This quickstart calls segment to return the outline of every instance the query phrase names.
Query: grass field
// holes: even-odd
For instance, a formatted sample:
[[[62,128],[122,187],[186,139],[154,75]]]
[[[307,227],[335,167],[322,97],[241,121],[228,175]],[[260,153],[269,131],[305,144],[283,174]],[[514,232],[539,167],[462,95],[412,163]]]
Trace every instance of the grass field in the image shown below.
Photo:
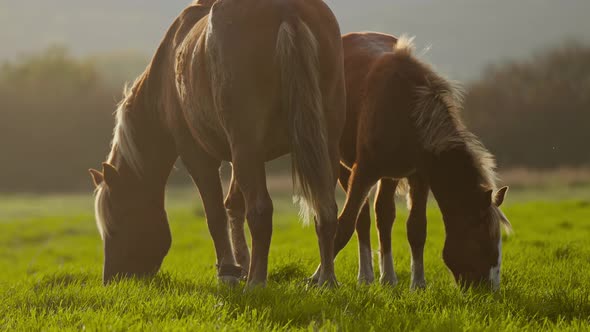
[[[306,288],[301,281],[313,272],[319,258],[314,229],[300,226],[293,208],[285,198],[275,200],[274,236],[271,249],[268,287],[245,292],[242,286],[232,289],[220,286],[215,281],[214,254],[198,199],[192,192],[176,191],[169,197],[169,213],[173,235],[173,245],[160,273],[154,279],[125,281],[108,287],[101,286],[101,241],[95,228],[90,194],[63,196],[0,196],[0,330],[181,330],[331,330],[335,331],[426,330],[590,330],[590,187],[566,189],[512,192],[504,209],[514,225],[515,233],[504,240],[503,284],[500,292],[491,294],[474,291],[462,292],[455,286],[440,257],[444,234],[441,218],[433,203],[429,212],[429,227],[425,258],[428,287],[423,291],[409,291],[409,251],[405,236],[405,209],[400,209],[394,232],[394,255],[400,283],[395,289],[378,285],[360,286],[356,285],[356,239],[337,258],[336,267],[341,287],[334,289]]]

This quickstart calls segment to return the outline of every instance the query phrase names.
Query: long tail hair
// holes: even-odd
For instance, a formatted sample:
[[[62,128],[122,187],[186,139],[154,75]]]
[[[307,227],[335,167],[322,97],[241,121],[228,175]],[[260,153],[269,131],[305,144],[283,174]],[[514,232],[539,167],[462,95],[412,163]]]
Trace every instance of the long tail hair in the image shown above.
[[[312,216],[327,215],[332,207],[325,205],[330,194],[333,190],[333,171],[328,151],[326,125],[324,115],[319,73],[318,43],[310,28],[298,18],[292,18],[282,23],[279,29],[276,47],[276,53],[279,63],[281,72],[282,108],[288,115],[292,159],[293,179],[295,190],[295,199],[299,201],[301,209],[300,214],[305,223],[310,222]]]

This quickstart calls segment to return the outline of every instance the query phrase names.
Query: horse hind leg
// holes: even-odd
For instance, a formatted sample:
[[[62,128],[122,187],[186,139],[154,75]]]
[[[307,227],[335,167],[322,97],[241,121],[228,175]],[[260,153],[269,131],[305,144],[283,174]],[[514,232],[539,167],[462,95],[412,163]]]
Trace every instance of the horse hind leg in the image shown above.
[[[276,53],[280,70],[282,98],[282,108],[287,113],[295,182],[300,198],[302,215],[306,221],[314,217],[320,250],[321,262],[318,279],[319,285],[337,285],[334,269],[334,250],[333,243],[337,227],[337,206],[335,198],[335,192],[339,163],[339,140],[344,123],[345,107],[345,89],[341,67],[337,66],[327,71],[320,68],[321,55],[331,55],[333,60],[340,59],[341,48],[331,49],[330,43],[336,40],[340,41],[340,36],[332,35],[333,40],[326,43],[319,41],[305,21],[287,14],[288,19],[281,23],[277,36]],[[341,84],[331,85],[329,94],[324,93],[322,83],[331,81],[337,78]]]
[[[242,192],[241,192],[233,173],[230,185],[225,201],[225,206],[228,214],[230,230],[233,246],[233,252],[238,264],[242,269],[242,278],[247,279],[249,266],[250,266],[250,253],[246,239],[244,226],[245,224],[246,214],[244,198]]]
[[[333,211],[327,213],[324,211],[320,216],[315,218],[315,227],[320,249],[320,254],[321,266],[317,280],[318,285],[323,286],[323,285],[332,286],[337,285],[334,266],[334,259],[333,242],[336,231],[336,226],[337,206],[334,199],[333,206]]]
[[[411,201],[410,213],[407,222],[407,235],[411,250],[412,257],[411,266],[411,288],[415,289],[426,288],[423,257],[427,231],[427,223],[426,212],[429,190],[429,186],[425,179],[421,178],[418,174],[409,178],[410,189],[409,198]]]
[[[249,269],[247,283],[249,287],[266,285],[268,268],[268,258],[272,234],[272,224],[273,204],[267,189],[264,162],[263,158],[257,158],[257,154],[253,152],[249,147],[246,146],[242,147],[235,147],[233,150],[233,168],[235,179],[243,196],[245,203],[246,216],[252,239],[252,254]]]
[[[399,282],[395,272],[393,260],[391,240],[391,235],[396,213],[395,208],[395,193],[398,181],[390,179],[382,179],[379,184],[375,202],[376,223],[378,231],[380,247],[380,254],[379,258],[380,268],[380,283],[395,286]]]
[[[337,286],[337,281],[334,266],[334,240],[337,229],[337,216],[338,210],[335,195],[335,190],[339,161],[336,144],[332,144],[328,149],[332,164],[331,171],[333,182],[327,184],[331,189],[323,192],[331,194],[316,196],[317,201],[313,202],[315,206],[316,217],[314,219],[316,232],[320,250],[320,265],[312,278],[318,285]]]

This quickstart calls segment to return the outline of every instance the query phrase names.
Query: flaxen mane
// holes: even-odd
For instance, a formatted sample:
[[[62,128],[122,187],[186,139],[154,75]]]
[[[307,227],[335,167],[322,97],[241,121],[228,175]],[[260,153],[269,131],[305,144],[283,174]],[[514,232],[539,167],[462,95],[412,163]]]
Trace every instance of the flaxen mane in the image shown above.
[[[102,183],[96,187],[95,194],[95,202],[94,206],[96,219],[96,224],[102,239],[106,236],[110,234],[109,226],[106,221],[111,220],[109,213],[107,200],[108,198],[108,191],[104,183]]]
[[[495,171],[496,165],[493,155],[486,149],[477,136],[468,130],[462,121],[460,113],[464,97],[464,91],[460,85],[455,82],[451,82],[438,74],[428,65],[418,60],[413,54],[414,47],[412,38],[400,37],[394,48],[396,55],[411,57],[414,61],[418,62],[425,71],[426,85],[416,87],[415,106],[411,114],[424,149],[435,154],[439,154],[459,146],[464,146],[472,158],[480,176],[480,185],[484,188],[490,190],[496,190],[497,175]],[[498,229],[497,225],[502,224],[509,230],[510,225],[507,219],[499,209],[494,205],[491,213],[493,221],[491,223],[493,229]],[[402,191],[407,186],[407,182],[401,186]]]
[[[113,139],[111,143],[111,150],[107,158],[107,163],[114,164],[116,155],[124,159],[131,169],[137,176],[141,176],[143,171],[141,157],[138,147],[133,135],[134,130],[130,116],[130,109],[133,103],[135,90],[137,89],[142,78],[135,81],[132,88],[124,87],[124,96],[122,100],[118,105],[115,115],[116,124],[114,128]],[[95,211],[97,226],[102,238],[109,234],[111,230],[111,226],[108,221],[111,220],[108,199],[109,201],[109,190],[103,181],[95,190]]]
[[[111,144],[111,151],[107,159],[108,163],[113,164],[114,162],[115,153],[118,153],[125,161],[136,175],[141,177],[143,172],[141,156],[136,142],[134,136],[135,128],[134,130],[130,115],[131,109],[134,102],[134,93],[141,78],[140,78],[134,83],[132,88],[125,87],[124,92],[124,98],[119,104],[115,114],[116,123],[113,134],[113,140]]]

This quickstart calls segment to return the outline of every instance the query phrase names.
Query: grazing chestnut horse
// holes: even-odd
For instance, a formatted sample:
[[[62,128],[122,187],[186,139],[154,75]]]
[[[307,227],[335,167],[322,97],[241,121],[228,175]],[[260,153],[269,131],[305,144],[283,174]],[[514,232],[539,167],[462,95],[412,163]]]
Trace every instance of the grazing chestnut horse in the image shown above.
[[[199,0],[186,9],[171,26],[148,67],[127,92],[117,111],[112,148],[102,172],[90,170],[97,188],[95,207],[97,222],[104,244],[104,283],[116,276],[141,276],[156,273],[171,245],[171,237],[164,205],[165,184],[176,158],[182,159],[200,192],[217,257],[218,276],[222,281],[236,282],[242,270],[234,258],[219,172],[221,160],[232,161],[236,183],[245,202],[244,208],[253,240],[252,261],[249,265],[248,285],[264,285],[267,277],[267,264],[272,231],[273,205],[266,186],[264,162],[288,153],[292,154],[296,184],[300,190],[302,209],[307,218],[315,217],[323,269],[318,280],[322,284],[335,284],[333,242],[337,226],[337,209],[334,192],[339,164],[338,144],[345,121],[345,93],[342,47],[338,23],[326,4],[320,0],[229,0],[207,1]]]
[[[500,281],[501,241],[501,224],[511,227],[500,208],[507,190],[506,186],[495,193],[494,159],[474,135],[467,130],[460,119],[461,95],[455,86],[439,75],[413,55],[411,40],[375,33],[354,33],[343,36],[347,96],[347,117],[344,132],[340,142],[341,164],[339,182],[348,194],[340,219],[335,244],[335,253],[339,252],[347,243],[356,229],[359,240],[359,283],[371,283],[374,279],[370,238],[370,211],[367,197],[372,187],[379,183],[374,206],[380,244],[380,281],[385,284],[397,284],[391,249],[391,235],[395,214],[394,196],[400,180],[406,179],[409,186],[408,200],[410,212],[407,224],[407,233],[412,255],[412,289],[425,287],[423,253],[426,237],[426,208],[428,195],[431,188],[443,215],[446,232],[443,259],[459,283],[466,284],[489,282],[497,289]],[[247,259],[247,248],[243,240],[242,219],[233,219],[232,234],[238,258]],[[321,271],[319,267],[311,281],[317,281]]]

